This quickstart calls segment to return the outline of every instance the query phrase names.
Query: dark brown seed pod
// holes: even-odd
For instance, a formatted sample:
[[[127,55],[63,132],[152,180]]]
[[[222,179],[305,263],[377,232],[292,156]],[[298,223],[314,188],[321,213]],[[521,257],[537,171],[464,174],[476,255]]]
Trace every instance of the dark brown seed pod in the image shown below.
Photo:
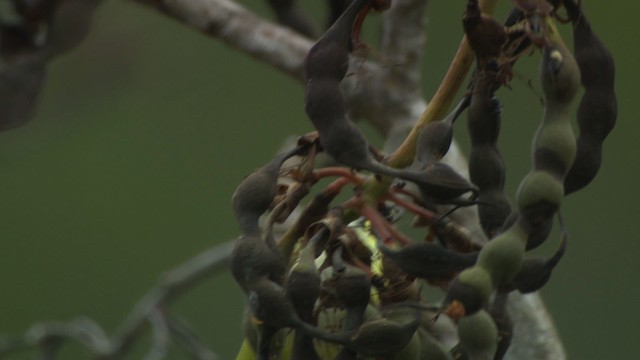
[[[607,48],[595,34],[579,5],[572,0],[565,0],[564,4],[568,14],[574,25],[574,54],[581,73],[581,82],[585,89],[585,93],[579,105],[577,115],[580,132],[577,141],[577,152],[575,161],[565,179],[565,193],[570,194],[588,185],[595,177],[601,165],[602,155],[602,144],[615,125],[617,116],[617,99],[615,93],[615,67],[613,57]]]
[[[470,253],[461,253],[449,250],[434,243],[423,242],[419,243],[413,243],[398,249],[391,249],[382,244],[377,245],[384,255],[392,260],[401,269],[415,277],[426,279],[430,278],[451,276],[453,274],[471,266],[475,263],[478,256],[478,252]]]
[[[236,244],[230,256],[230,268],[235,280],[242,288],[245,292],[249,291],[253,283],[260,278],[265,277],[276,283],[281,283],[286,270],[286,264],[283,256],[269,247],[257,234],[245,234],[236,240]]]
[[[507,35],[502,24],[501,24],[491,17],[481,14],[477,0],[468,0],[467,7],[463,19],[463,27],[470,46],[476,55],[479,64],[479,68],[483,69],[488,59],[495,58],[501,54],[502,46],[507,42]]]
[[[453,138],[453,124],[460,115],[469,105],[469,97],[465,96],[451,113],[445,118],[439,121],[432,121],[425,126],[420,133],[416,142],[416,159],[424,166],[439,161],[445,156],[449,149]]]
[[[321,79],[330,80],[341,81],[346,74],[348,66],[348,59],[349,53],[353,47],[353,26],[359,13],[369,2],[369,0],[354,0],[351,4],[336,21],[320,38],[312,47],[306,57],[305,62],[305,74],[308,81]]]
[[[353,47],[353,36],[358,30],[359,25],[356,21],[369,4],[370,0],[355,0],[340,17],[311,48],[305,60],[305,73],[307,81],[305,91],[305,110],[319,134],[321,144],[326,153],[342,164],[357,169],[361,169],[393,176],[398,176],[398,171],[387,167],[376,161],[369,151],[369,145],[362,133],[346,116],[347,106],[339,84],[345,76],[348,68],[349,54]]]
[[[430,165],[420,172],[408,171],[410,170],[401,171],[399,176],[403,179],[413,182],[418,187],[425,198],[430,199],[438,203],[454,203],[455,199],[466,193],[471,192],[473,196],[477,195],[478,188],[448,165],[440,162],[438,162]]]
[[[512,210],[510,202],[507,199],[503,192],[496,190],[492,191],[481,191],[476,200],[478,201],[478,213],[481,225],[486,235],[490,238],[495,237],[503,226],[507,217],[511,214]]]
[[[301,152],[306,146],[300,146],[276,156],[268,163],[245,178],[237,187],[232,197],[232,203],[235,215],[239,223],[242,234],[255,234],[259,233],[258,221],[260,216],[268,210],[277,192],[277,181],[281,165],[287,159]]]
[[[548,259],[533,257],[525,259],[520,270],[512,280],[499,288],[499,291],[506,292],[517,290],[524,294],[534,292],[540,289],[546,284],[550,277],[553,270],[563,256],[568,242],[566,234],[565,234],[559,247],[552,257]]]

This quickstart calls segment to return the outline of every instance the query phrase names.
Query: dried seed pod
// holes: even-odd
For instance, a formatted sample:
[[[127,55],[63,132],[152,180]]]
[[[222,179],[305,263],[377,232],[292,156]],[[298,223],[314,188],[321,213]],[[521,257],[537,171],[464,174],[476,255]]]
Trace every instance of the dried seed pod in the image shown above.
[[[445,156],[449,149],[453,138],[453,124],[460,115],[469,105],[469,97],[465,96],[451,113],[445,118],[439,121],[434,121],[430,122],[421,130],[416,143],[416,158],[424,167],[432,163],[439,161]]]
[[[455,203],[455,199],[466,193],[471,192],[474,196],[477,194],[478,188],[448,165],[440,162],[437,162],[430,165],[420,172],[416,172],[408,170],[402,171],[399,175],[401,178],[415,183],[420,190],[424,197],[439,203]]]
[[[325,151],[338,162],[356,169],[362,169],[393,176],[398,176],[399,172],[395,169],[389,168],[376,161],[369,151],[369,145],[361,131],[348,119],[346,101],[339,84],[345,76],[348,68],[349,53],[353,47],[353,35],[358,33],[360,24],[355,22],[371,2],[368,0],[355,0],[340,17],[322,36],[311,48],[305,59],[305,73],[307,81],[305,89],[305,111],[319,134],[321,144]]]
[[[238,239],[230,257],[230,268],[235,279],[245,292],[249,291],[253,283],[262,277],[266,277],[270,280],[276,283],[281,283],[286,270],[286,265],[284,257],[266,244],[257,234],[244,234]]]
[[[378,245],[379,249],[385,256],[389,258],[401,269],[413,276],[426,279],[430,278],[450,276],[455,273],[473,265],[478,257],[478,253],[461,253],[449,250],[437,244],[428,242],[423,242],[419,243],[413,243],[398,249],[391,249],[383,244]]]
[[[476,55],[481,70],[488,60],[497,57],[501,54],[502,46],[507,42],[507,35],[502,24],[501,24],[491,17],[486,15],[481,14],[480,8],[477,0],[468,0],[467,7],[463,19],[463,27],[470,46]]]
[[[466,316],[459,320],[458,325],[458,332],[460,340],[460,348],[467,356],[469,360],[493,360],[496,352],[498,339],[498,331],[495,323],[487,311],[482,310],[472,315]]]
[[[546,284],[550,277],[553,270],[564,254],[567,244],[567,237],[564,235],[561,244],[552,257],[548,259],[533,257],[525,259],[520,270],[511,281],[500,287],[499,291],[506,292],[517,290],[524,294],[534,292],[540,289]]]
[[[581,8],[572,0],[565,0],[564,5],[573,23],[574,47],[574,54],[581,73],[581,82],[586,90],[579,105],[577,115],[580,132],[577,141],[577,152],[575,161],[565,179],[565,193],[570,194],[588,185],[595,177],[601,165],[602,157],[602,143],[614,127],[617,116],[617,99],[615,93],[615,67],[613,58],[610,52],[593,31]]]
[[[501,155],[497,147],[497,143],[500,126],[500,117],[501,107],[494,94],[498,84],[498,73],[488,70],[484,70],[477,75],[472,86],[471,102],[468,113],[468,125],[472,146],[469,158],[469,168],[470,180],[478,186],[478,199],[479,203],[478,211],[482,228],[487,236],[494,237],[511,211],[511,205],[504,194],[505,174],[505,166]]]
[[[238,221],[243,234],[255,234],[259,233],[258,219],[269,208],[277,192],[277,181],[281,165],[287,159],[301,152],[305,147],[299,146],[274,157],[271,161],[248,176],[238,185],[232,197],[232,203],[235,215]]]

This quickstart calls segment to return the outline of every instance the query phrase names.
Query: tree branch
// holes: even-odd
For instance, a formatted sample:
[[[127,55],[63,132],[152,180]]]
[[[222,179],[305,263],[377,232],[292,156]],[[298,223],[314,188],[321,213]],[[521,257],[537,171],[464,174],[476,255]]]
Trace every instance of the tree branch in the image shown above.
[[[190,350],[197,351],[192,354],[199,359],[215,359],[215,355],[195,337],[188,332],[185,327],[174,321],[161,309],[168,307],[173,300],[184,294],[193,287],[214,274],[227,269],[230,254],[235,241],[228,241],[201,253],[174,269],[167,272],[159,281],[137,304],[110,340],[101,327],[89,318],[78,318],[68,323],[50,322],[34,324],[21,339],[0,338],[0,356],[25,349],[40,348],[46,357],[53,359],[59,344],[70,340],[78,342],[90,351],[96,359],[117,359],[127,353],[133,343],[135,343],[150,323],[154,331],[154,338],[151,351],[147,355],[147,359],[162,359],[169,341],[169,334],[173,335]]]

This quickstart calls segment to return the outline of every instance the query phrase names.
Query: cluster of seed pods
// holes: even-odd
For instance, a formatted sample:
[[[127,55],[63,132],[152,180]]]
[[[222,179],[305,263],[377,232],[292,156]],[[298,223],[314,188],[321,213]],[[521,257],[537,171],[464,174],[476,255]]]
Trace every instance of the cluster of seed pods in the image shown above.
[[[571,104],[580,85],[581,73],[591,72],[585,51],[606,54],[597,61],[610,61],[610,55],[590,30],[583,13],[573,2],[564,4],[574,24],[576,61],[556,30],[552,5],[535,8],[535,2],[519,1],[506,27],[479,12],[477,1],[469,0],[463,26],[478,63],[467,93],[450,115],[426,126],[418,138],[416,157],[420,170],[395,169],[385,165],[347,115],[347,106],[339,85],[348,72],[350,53],[359,40],[360,28],[369,11],[387,8],[387,1],[354,0],[311,48],[305,62],[306,87],[305,109],[317,132],[302,136],[295,147],[277,156],[243,180],[233,195],[233,208],[242,232],[231,255],[231,272],[247,297],[248,307],[244,333],[258,359],[284,358],[297,359],[501,359],[509,348],[513,326],[505,309],[510,291],[535,292],[545,284],[567,248],[566,231],[556,253],[548,259],[524,256],[526,251],[540,245],[547,238],[564,196],[587,183],[575,168],[575,158],[597,173],[602,142],[615,120],[615,96],[607,94],[613,85],[613,64],[609,62],[610,74],[582,77],[586,91],[582,102],[607,102],[610,107],[602,120],[578,113],[581,135],[576,143],[571,126]],[[513,210],[504,192],[505,170],[497,145],[500,122],[500,106],[495,94],[518,55],[529,45],[541,48],[540,78],[545,98],[544,116],[533,140],[533,168],[518,187]],[[470,182],[440,161],[447,152],[453,137],[453,123],[464,110],[468,110],[468,127],[471,135]],[[480,223],[490,241],[480,248],[468,232],[437,210],[436,204],[479,205]],[[425,240],[413,240],[394,225],[396,210],[401,208],[417,216],[420,224],[431,229]],[[298,205],[303,209],[288,230],[276,239],[272,226],[288,219]],[[442,301],[428,302],[422,295],[422,286],[437,286],[445,292]],[[316,167],[316,155],[323,150],[344,167]],[[336,177],[303,206],[302,201],[323,178]],[[347,186],[355,187],[355,195],[343,201],[336,200]],[[537,30],[507,34],[510,24]],[[416,184],[419,194],[404,186],[404,182]],[[401,179],[402,183],[387,182],[388,177]]]

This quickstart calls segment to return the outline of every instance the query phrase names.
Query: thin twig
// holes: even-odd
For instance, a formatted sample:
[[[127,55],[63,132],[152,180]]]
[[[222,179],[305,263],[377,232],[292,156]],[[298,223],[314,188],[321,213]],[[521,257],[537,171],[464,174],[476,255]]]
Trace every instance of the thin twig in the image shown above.
[[[197,335],[195,331],[191,328],[187,322],[180,318],[175,316],[167,316],[170,331],[177,341],[197,360],[215,360],[218,358],[214,352],[206,346],[202,340]]]
[[[78,318],[68,323],[56,322],[45,322],[33,325],[21,339],[0,339],[0,357],[25,349],[40,348],[44,358],[54,358],[57,345],[70,340],[80,343],[97,359],[118,359],[125,355],[151,322],[154,332],[154,347],[147,359],[160,359],[166,352],[169,333],[175,334],[175,330],[170,332],[166,316],[160,309],[168,307],[172,301],[189,291],[192,287],[216,273],[227,269],[230,254],[235,241],[228,241],[199,254],[174,269],[167,272],[159,281],[136,305],[112,338],[108,338],[102,328],[92,320],[87,318]],[[211,359],[210,356],[202,359]]]

